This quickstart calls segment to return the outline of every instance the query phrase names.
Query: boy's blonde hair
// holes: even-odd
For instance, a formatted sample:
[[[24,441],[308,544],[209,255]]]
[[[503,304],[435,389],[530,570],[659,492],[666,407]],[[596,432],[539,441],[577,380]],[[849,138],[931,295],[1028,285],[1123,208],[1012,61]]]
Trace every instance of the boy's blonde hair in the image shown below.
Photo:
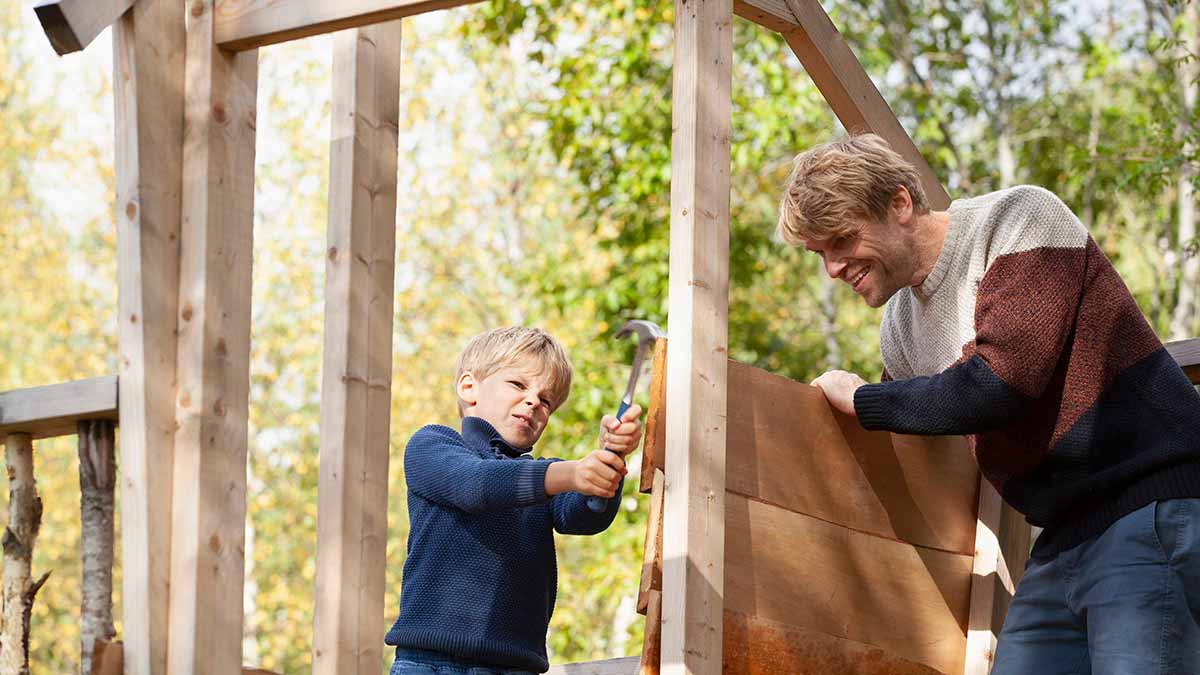
[[[890,204],[900,187],[904,187],[911,197],[914,213],[923,214],[929,211],[928,203],[916,168],[892,149],[884,139],[875,134],[852,135],[811,149],[796,156],[781,202],[777,231],[782,240],[793,246],[800,246],[807,240],[824,240],[856,233],[864,220],[886,223]]]
[[[556,409],[566,400],[570,390],[572,375],[572,366],[563,347],[555,338],[541,329],[516,326],[489,330],[472,338],[457,358],[455,381],[457,393],[457,383],[464,372],[471,372],[477,381],[482,380],[498,370],[513,365],[525,358],[533,358],[546,373],[549,384],[552,409]],[[461,418],[465,410],[465,403],[458,398],[458,410]]]

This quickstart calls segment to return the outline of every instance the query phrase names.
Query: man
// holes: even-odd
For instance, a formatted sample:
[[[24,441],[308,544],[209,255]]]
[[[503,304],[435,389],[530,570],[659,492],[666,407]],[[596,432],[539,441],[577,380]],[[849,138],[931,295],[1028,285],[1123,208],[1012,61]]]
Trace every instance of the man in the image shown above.
[[[882,384],[869,384],[847,371],[829,371],[815,380],[833,407],[856,417],[865,428],[912,434],[969,436],[982,472],[1030,523],[1043,527],[999,638],[993,674],[1056,673],[1200,673],[1200,396],[1156,337],[1115,270],[1068,207],[1049,191],[1025,185],[955,202],[944,212],[930,210],[916,170],[876,135],[858,135],[799,154],[780,206],[779,233],[786,242],[822,256],[828,276],[846,282],[872,308],[886,305],[881,325]]]

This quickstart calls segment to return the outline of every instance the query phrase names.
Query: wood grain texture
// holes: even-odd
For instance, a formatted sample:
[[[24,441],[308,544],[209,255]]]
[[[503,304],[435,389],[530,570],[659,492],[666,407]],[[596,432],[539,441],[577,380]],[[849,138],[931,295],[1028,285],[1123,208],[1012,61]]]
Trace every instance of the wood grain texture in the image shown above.
[[[336,0],[217,0],[216,42],[223,48],[237,51],[251,49],[305,37],[391,21],[418,14],[470,4],[480,0]]]
[[[651,491],[654,478],[654,469],[663,467],[662,456],[665,450],[665,398],[667,343],[666,338],[657,338],[654,347],[643,446],[643,452],[639,480],[639,489],[643,494]]]
[[[123,666],[130,675],[166,675],[167,662],[172,486],[174,448],[182,188],[185,33],[184,4],[175,0],[140,0],[113,25],[115,132],[118,319],[117,323],[120,425],[118,442],[122,556]]]
[[[116,376],[106,376],[50,385],[0,392],[0,441],[9,433],[25,433],[36,439],[76,434],[78,421],[93,419],[117,420],[118,415],[118,380]]]
[[[383,655],[389,444],[391,389],[391,361],[401,26],[399,20],[338,33],[334,42],[333,109],[321,412],[321,438],[318,491],[316,585],[314,620],[313,673],[319,675],[377,674]]]
[[[180,279],[178,330],[176,421],[172,520],[168,671],[178,675],[238,672],[241,667],[243,609],[252,239],[257,70],[257,52],[230,53],[213,44],[213,0],[197,0],[188,5]]]
[[[731,99],[733,43],[732,0],[675,0],[672,108],[672,170],[670,206],[669,334],[666,391],[667,409],[678,412],[666,417],[665,521],[671,524],[664,532],[662,671],[672,674],[715,675],[720,672],[725,533],[726,381],[728,342]]]
[[[653,483],[647,520],[647,527],[645,539],[637,605],[637,611],[642,614],[647,614],[650,593],[662,591],[662,559],[664,476],[661,470],[653,469]]]
[[[134,0],[40,0],[33,8],[52,47],[59,56],[82,50],[88,46],[100,32],[114,23],[134,4]]]
[[[971,556],[924,548],[859,532],[732,494],[727,495],[725,609],[885,649],[891,654],[947,672],[960,672],[963,667],[972,565]]]
[[[645,614],[644,634],[642,652],[639,666],[639,675],[659,675],[661,667],[662,594],[660,590],[654,590],[647,595],[647,610]]]
[[[729,675],[777,675],[784,672],[793,675],[827,675],[838,673],[861,675],[940,675],[940,671],[923,664],[911,661],[879,648],[823,633],[726,610],[724,628],[724,674]]]
[[[547,675],[636,675],[638,671],[638,657],[621,657],[596,661],[572,663],[553,666],[547,671]]]
[[[1180,366],[1193,384],[1200,384],[1200,338],[1193,338],[1166,343],[1165,347]]]

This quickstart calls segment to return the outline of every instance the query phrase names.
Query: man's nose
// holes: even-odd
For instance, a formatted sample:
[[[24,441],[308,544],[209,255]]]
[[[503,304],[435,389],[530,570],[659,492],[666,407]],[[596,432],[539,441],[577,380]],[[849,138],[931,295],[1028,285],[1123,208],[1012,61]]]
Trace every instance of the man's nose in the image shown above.
[[[839,259],[827,254],[825,257],[824,263],[825,269],[829,277],[835,279],[839,278],[846,268],[846,263]]]

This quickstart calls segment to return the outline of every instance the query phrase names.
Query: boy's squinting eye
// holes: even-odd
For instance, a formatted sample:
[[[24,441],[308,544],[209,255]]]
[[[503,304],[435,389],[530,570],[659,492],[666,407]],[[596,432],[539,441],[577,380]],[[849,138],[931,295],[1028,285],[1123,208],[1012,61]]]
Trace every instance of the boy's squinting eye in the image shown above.
[[[524,389],[524,385],[521,381],[511,380],[507,382],[513,386],[519,389]]]

